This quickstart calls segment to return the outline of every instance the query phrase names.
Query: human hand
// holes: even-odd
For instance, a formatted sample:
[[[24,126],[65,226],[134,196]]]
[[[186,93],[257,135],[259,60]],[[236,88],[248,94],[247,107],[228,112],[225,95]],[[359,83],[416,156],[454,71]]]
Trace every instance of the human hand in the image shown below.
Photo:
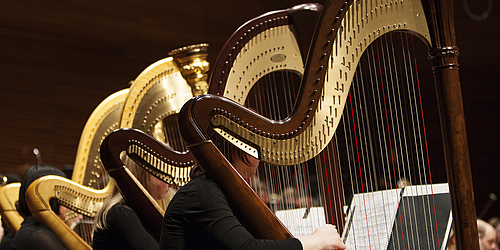
[[[311,236],[307,237],[303,237],[297,238],[301,241],[304,250],[315,250],[346,249],[346,247],[339,235],[335,226],[330,224],[328,224],[317,228]]]

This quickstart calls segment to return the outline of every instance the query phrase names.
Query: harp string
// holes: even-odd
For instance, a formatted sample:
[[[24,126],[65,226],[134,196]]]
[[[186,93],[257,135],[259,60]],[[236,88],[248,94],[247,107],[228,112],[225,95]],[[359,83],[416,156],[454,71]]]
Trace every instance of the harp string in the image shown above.
[[[344,112],[341,124],[342,135],[338,130],[334,140],[337,145],[341,142],[339,138],[344,137],[345,144],[353,145],[344,152],[339,151],[338,155],[348,155],[347,160],[340,160],[342,165],[343,173],[348,173],[347,177],[343,176],[342,180],[347,180],[351,183],[350,190],[352,194],[397,188],[399,180],[406,180],[413,184],[432,184],[426,132],[423,113],[423,109],[418,72],[414,55],[413,36],[401,33],[380,38],[382,43],[398,38],[403,45],[403,50],[396,49],[394,43],[390,45],[379,45],[378,41],[365,52],[367,59],[373,63],[368,65],[367,69],[363,69],[365,64],[360,64],[352,85],[347,108],[351,109]],[[438,238],[437,225],[432,225],[432,216],[436,217],[433,198],[423,199],[422,207],[418,207],[414,200],[410,200],[408,210],[399,207],[400,224],[396,226],[397,230],[393,236],[395,241],[399,241],[420,248],[418,238],[427,237],[429,245],[440,245]],[[405,211],[415,210],[424,208],[424,219],[428,233],[427,236],[419,235],[417,230],[412,230],[418,222]],[[365,205],[373,205],[373,200],[364,200],[364,194],[357,198]],[[380,244],[377,239],[372,239],[369,235],[367,239],[369,246]],[[386,181],[384,185],[378,186],[378,174]],[[403,224],[408,224],[409,231],[402,232]],[[395,73],[397,67],[402,67],[402,73]],[[366,87],[373,88],[366,93]],[[367,112],[371,105],[373,111]],[[352,197],[349,193],[343,197]],[[344,187],[343,192],[350,191]],[[370,218],[365,218],[367,224]],[[371,101],[378,101],[370,105]],[[375,164],[382,164],[382,168]],[[371,229],[366,225],[367,231]],[[357,172],[352,171],[357,168]]]
[[[258,171],[258,177],[251,178],[249,182],[254,189],[269,206],[275,211],[288,210],[300,207],[310,207],[316,203],[312,189],[309,171],[310,168],[305,163],[292,166],[277,166],[270,164],[262,163]],[[295,101],[299,81],[297,79],[296,73],[288,71],[280,71],[264,76],[253,88],[246,102],[246,106],[250,107],[254,109],[265,116],[275,120],[280,120],[289,116]],[[290,219],[285,218],[285,220],[294,221]],[[252,94],[252,92],[261,94]],[[289,217],[287,214],[283,216]]]
[[[296,207],[289,202],[305,197],[307,209],[315,203],[311,186],[326,194],[338,189],[331,183],[323,183],[312,181],[311,174],[331,176],[325,179],[336,179],[335,173],[326,168],[336,163],[352,174],[340,179],[342,197],[351,198],[355,194],[397,188],[400,180],[406,180],[413,184],[427,184],[428,174],[424,170],[426,161],[429,166],[427,141],[422,119],[418,118],[417,111],[423,109],[419,88],[418,75],[410,62],[411,51],[402,52],[404,59],[400,64],[393,60],[397,53],[393,45],[380,45],[377,39],[374,48],[370,48],[365,52],[374,65],[368,64],[368,73],[360,73],[355,76],[353,90],[364,89],[366,85],[373,85],[371,93],[361,94],[357,93],[349,94],[349,105],[353,106],[352,110],[345,112],[341,124],[345,126],[343,136],[335,135],[335,146],[328,146],[320,158],[316,158],[313,163],[306,163],[290,167],[281,167],[265,164],[259,169],[259,176],[248,181],[268,204],[275,210],[290,209]],[[288,108],[280,108],[281,93],[274,75],[263,78],[273,87],[265,89],[258,85],[254,87],[259,94],[248,98],[254,100],[255,110],[274,120],[279,120],[283,117],[279,112],[289,113]],[[394,236],[396,241],[416,241],[409,235],[414,235],[414,231],[406,232],[399,230]],[[399,207],[400,224],[395,226],[401,230],[403,223],[414,223],[406,212]],[[338,200],[336,196],[329,196],[321,200],[322,203],[339,203],[346,206],[350,203],[349,199]],[[415,98],[418,92],[419,99],[414,99],[410,105],[397,100],[402,100],[405,92]],[[336,151],[341,141],[354,146],[345,152]],[[373,104],[374,114],[369,113],[368,108],[370,99],[380,101]],[[394,72],[396,66],[402,66],[406,72],[402,75]],[[411,117],[409,121],[402,109],[409,105]],[[283,195],[284,190],[291,186],[295,189],[295,193]],[[294,99],[284,99],[284,107],[291,107]],[[407,91],[395,85],[407,82]],[[415,77],[417,81],[417,90],[410,89]],[[338,160],[343,155],[349,155],[348,160]],[[411,133],[405,132],[409,127],[417,129]],[[365,204],[373,204],[374,200],[363,200]],[[428,207],[432,207],[433,201],[426,201]],[[380,187],[379,178],[384,180],[383,187]],[[409,39],[405,36],[401,35],[401,41]],[[410,157],[406,152],[418,153]],[[387,36],[379,39],[385,43]],[[376,238],[373,244],[381,244]],[[369,236],[368,245],[373,245]],[[260,194],[262,190],[268,194]],[[365,103],[357,106],[358,102]],[[288,78],[286,74],[281,78]],[[351,184],[350,188],[345,181]],[[416,165],[412,166],[416,159]]]
[[[423,128],[421,133],[418,134],[423,136],[423,138],[419,138],[424,141],[421,147],[421,151],[425,153],[422,154],[422,161],[424,164],[427,163],[427,166],[429,177],[428,176],[432,196],[431,194],[432,202],[428,198],[424,200],[427,204],[427,207],[432,207],[434,218],[437,218],[435,205],[434,196],[431,166],[430,161],[426,130],[425,127],[425,120],[423,115],[423,111],[422,96],[420,90],[420,83],[419,74],[415,74],[415,78],[417,85],[419,105],[421,111],[421,123]],[[439,239],[438,235],[439,235],[437,223],[436,219],[434,225],[436,229],[435,234],[432,234],[432,237],[436,236],[438,247],[440,244]],[[411,44],[413,55],[415,55],[414,37],[411,35]],[[418,72],[418,66],[415,56],[413,62],[414,62],[415,72]],[[427,185],[427,175],[424,175],[424,179]],[[425,146],[425,152],[422,147]],[[420,126],[418,131],[420,132]],[[423,171],[424,174],[427,172]],[[408,39],[408,36],[405,38]]]

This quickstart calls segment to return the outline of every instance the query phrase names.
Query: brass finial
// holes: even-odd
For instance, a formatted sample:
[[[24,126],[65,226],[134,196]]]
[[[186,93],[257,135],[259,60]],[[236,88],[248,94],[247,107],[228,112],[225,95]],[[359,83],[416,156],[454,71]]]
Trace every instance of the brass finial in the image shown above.
[[[207,60],[208,53],[207,52],[208,44],[203,43],[194,45],[186,46],[178,49],[172,50],[169,54],[174,60],[181,70],[181,73],[191,87],[193,96],[196,96],[208,93],[208,85],[207,81],[208,75],[207,73],[209,69],[209,63]]]

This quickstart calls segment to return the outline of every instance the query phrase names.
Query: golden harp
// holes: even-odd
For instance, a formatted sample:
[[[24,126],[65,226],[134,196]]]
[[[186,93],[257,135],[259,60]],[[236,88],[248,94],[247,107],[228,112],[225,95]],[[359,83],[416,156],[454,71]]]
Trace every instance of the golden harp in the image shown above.
[[[99,155],[99,149],[102,139],[118,127],[119,116],[123,106],[125,98],[130,90],[125,89],[112,94],[100,103],[92,113],[85,126],[80,139],[72,180],[67,179],[56,176],[46,176],[35,181],[27,190],[27,202],[34,217],[53,232],[61,241],[64,246],[69,249],[90,249],[93,218],[100,209],[107,198],[111,197],[114,184],[109,178],[102,165]],[[62,205],[71,209],[75,216],[82,215],[86,218],[72,229],[52,211],[49,203],[50,199],[55,199]]]
[[[458,51],[455,40],[452,7],[452,1],[330,1],[325,5],[312,42],[300,88],[293,109],[287,117],[276,120],[268,119],[233,102],[217,96],[203,96],[192,99],[183,108],[179,116],[180,129],[189,149],[206,174],[219,184],[233,204],[240,206],[240,212],[247,218],[246,227],[257,237],[279,239],[291,236],[259,198],[254,194],[234,171],[228,162],[208,140],[214,131],[225,137],[262,161],[277,165],[299,164],[311,159],[326,149],[334,136],[342,117],[350,113],[349,120],[357,115],[366,115],[357,111],[343,112],[352,105],[355,96],[350,94],[360,81],[355,73],[359,61],[372,44],[377,46],[393,34],[416,34],[427,47],[435,82],[437,109],[441,126],[444,160],[447,172],[455,232],[460,239],[457,245],[462,249],[478,249],[474,202],[464,118],[458,72]],[[343,195],[329,194],[321,200],[329,198],[342,200],[325,209],[339,215],[325,215],[330,223],[345,225]],[[358,152],[369,149],[358,146],[369,141],[359,141],[357,131],[353,129],[353,156],[359,156]],[[369,162],[373,159],[359,157],[350,170],[364,172],[362,163]],[[401,244],[410,248],[421,246],[420,240],[413,241],[403,239]],[[332,189],[340,193],[338,177],[329,175],[325,177],[333,182]],[[361,194],[368,193],[373,187],[363,187],[364,179],[358,176]],[[394,161],[395,157],[390,147],[382,147],[384,154]],[[248,41],[259,32],[251,30],[243,40]],[[403,147],[394,151],[413,151],[406,148],[409,143],[398,143]],[[375,236],[367,234],[368,246],[376,248],[370,241]],[[383,98],[381,107],[396,108],[405,105],[383,106]],[[220,71],[226,74],[234,72],[228,68]],[[392,73],[383,72],[384,81]],[[400,40],[413,42],[412,38],[404,37]],[[335,168],[326,172],[337,173],[341,171]],[[378,51],[376,46],[370,53],[376,55]],[[373,70],[384,71],[384,67],[379,66]],[[241,91],[248,82],[238,85]],[[212,78],[211,83],[225,81]],[[389,46],[383,48],[392,53],[393,49]],[[375,85],[376,80],[372,79],[367,84]],[[427,186],[427,181],[415,183]],[[443,245],[430,243],[438,248]],[[398,175],[405,178],[411,174]],[[401,234],[410,235],[402,229]],[[238,57],[233,52],[229,57]],[[339,163],[330,163],[334,168]],[[333,151],[333,156],[339,152]],[[368,108],[364,105],[361,110]]]
[[[20,183],[12,183],[4,186],[0,188],[0,212],[4,221],[14,235],[18,231],[21,226],[21,224],[24,219],[17,210],[16,205],[17,200],[19,195]]]

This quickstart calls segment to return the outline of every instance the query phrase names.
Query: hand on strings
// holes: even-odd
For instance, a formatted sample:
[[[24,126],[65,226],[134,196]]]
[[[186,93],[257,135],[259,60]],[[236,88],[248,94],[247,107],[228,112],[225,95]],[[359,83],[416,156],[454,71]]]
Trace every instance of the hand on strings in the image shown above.
[[[337,231],[336,227],[334,225],[328,224],[317,228],[311,236],[307,237],[302,237],[298,238],[301,242],[304,250],[315,250],[346,249],[346,247]]]

